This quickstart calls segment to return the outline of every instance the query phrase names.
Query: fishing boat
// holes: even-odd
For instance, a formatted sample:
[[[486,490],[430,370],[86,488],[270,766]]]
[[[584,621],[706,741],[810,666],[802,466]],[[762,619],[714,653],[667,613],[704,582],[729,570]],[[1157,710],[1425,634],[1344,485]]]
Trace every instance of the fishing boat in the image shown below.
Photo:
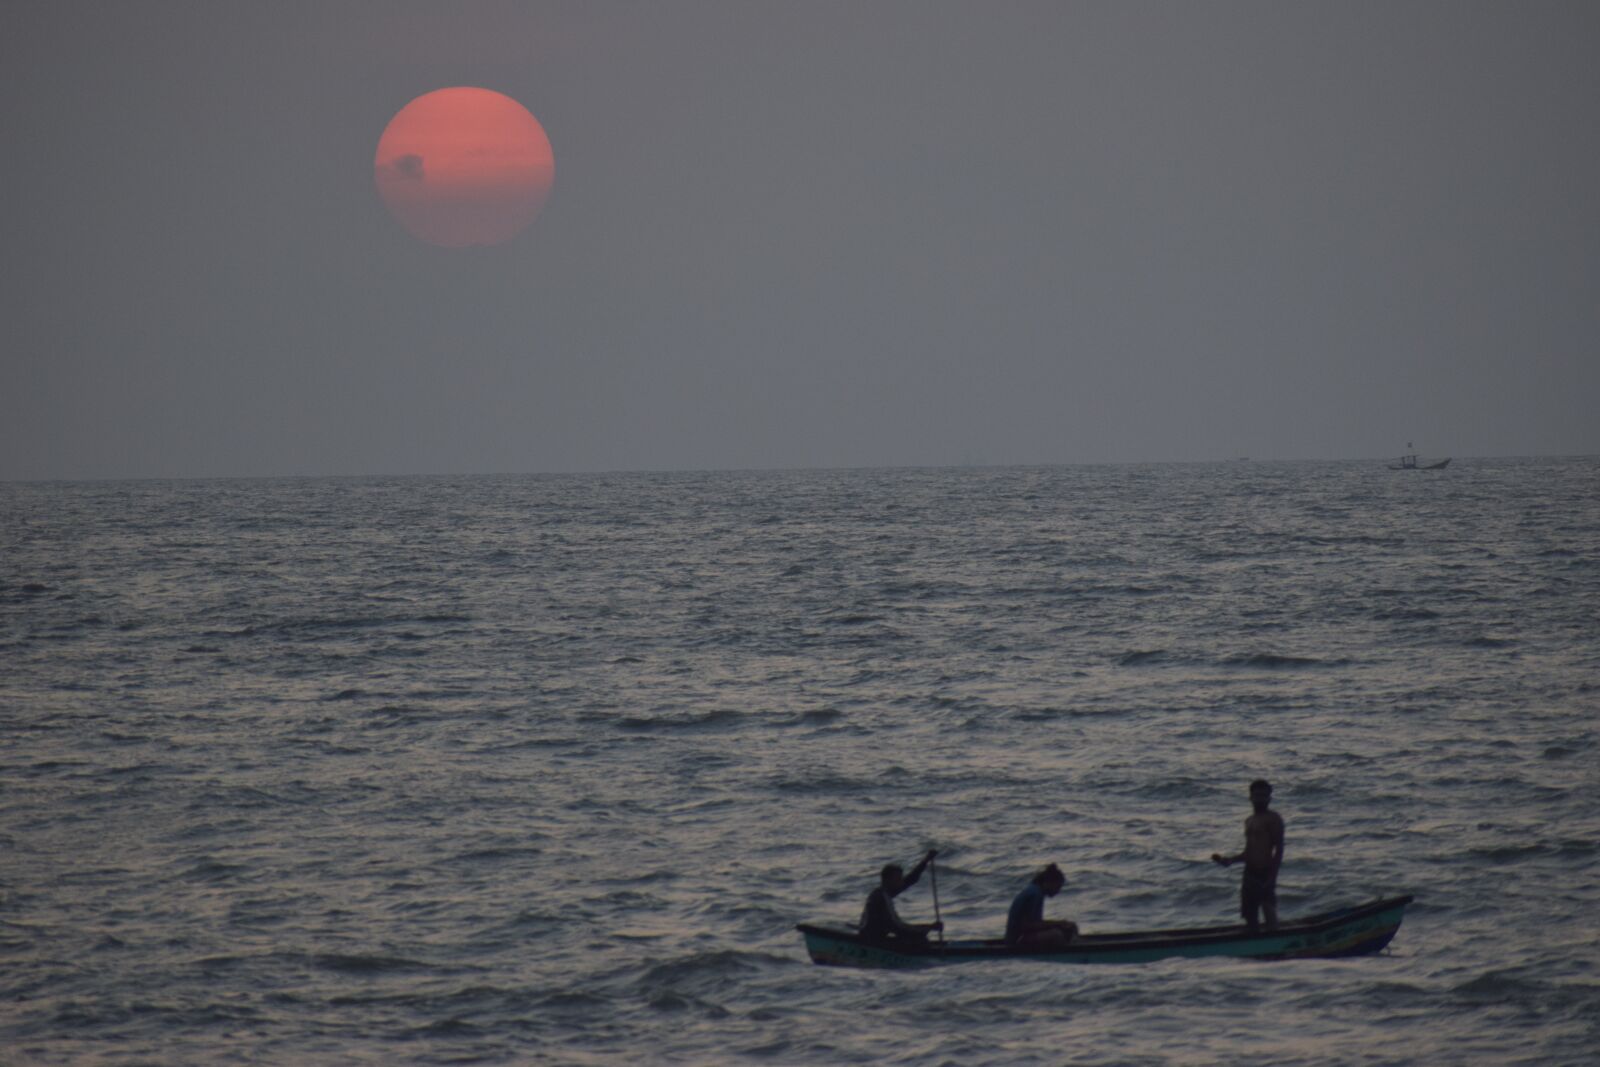
[[[1080,934],[1064,947],[1025,948],[1011,945],[1000,939],[932,941],[921,943],[864,940],[854,929],[798,924],[813,962],[826,965],[885,968],[918,967],[987,960],[1021,959],[1061,963],[1141,963],[1173,957],[1236,957],[1267,960],[1360,956],[1379,952],[1393,940],[1412,896],[1405,895],[1332,910],[1280,924],[1275,930],[1252,932],[1244,924],[1135,932]]]
[[[1390,470],[1436,470],[1446,468],[1451,461],[1448,457],[1439,461],[1426,464],[1419,463],[1419,456],[1414,452],[1408,452],[1400,457],[1398,463],[1388,465]],[[1414,448],[1413,444],[1408,442],[1408,450]]]

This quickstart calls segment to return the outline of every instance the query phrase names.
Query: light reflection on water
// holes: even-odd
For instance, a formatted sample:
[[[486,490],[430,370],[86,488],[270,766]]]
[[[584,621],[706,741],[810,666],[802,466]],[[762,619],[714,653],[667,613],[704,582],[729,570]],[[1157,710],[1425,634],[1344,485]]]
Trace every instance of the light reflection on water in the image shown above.
[[[1582,1062],[1596,1043],[1596,695],[1600,520],[1593,461],[1465,463],[1434,476],[1352,464],[0,486],[0,718],[4,766],[0,1034],[27,1062],[281,1060],[681,1061],[1215,1062],[1218,1048],[1267,1062]],[[1238,879],[1206,858],[1238,844],[1250,777],[1271,776],[1289,832],[1280,908],[1291,915],[1400,890],[1418,895],[1390,955],[1356,962],[1175,961],[1125,969],[989,965],[913,975],[836,971],[807,964],[793,922],[854,918],[880,864],[938,846],[940,909],[954,935],[993,933],[1030,869],[1058,860],[1070,882],[1051,907],[1094,930],[1229,921]],[[926,882],[905,895],[903,913],[932,917]]]

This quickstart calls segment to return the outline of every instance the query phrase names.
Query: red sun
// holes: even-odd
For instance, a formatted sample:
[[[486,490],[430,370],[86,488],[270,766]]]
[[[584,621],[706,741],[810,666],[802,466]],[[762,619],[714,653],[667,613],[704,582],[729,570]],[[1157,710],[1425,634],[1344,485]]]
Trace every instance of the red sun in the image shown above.
[[[554,179],[554,160],[548,137],[538,120],[516,100],[492,90],[472,87],[452,87],[429,92],[411,101],[391,119],[379,140],[374,161],[376,188],[389,211],[413,235],[436,246],[457,247],[498,244],[510,239],[530,224],[542,209]]]

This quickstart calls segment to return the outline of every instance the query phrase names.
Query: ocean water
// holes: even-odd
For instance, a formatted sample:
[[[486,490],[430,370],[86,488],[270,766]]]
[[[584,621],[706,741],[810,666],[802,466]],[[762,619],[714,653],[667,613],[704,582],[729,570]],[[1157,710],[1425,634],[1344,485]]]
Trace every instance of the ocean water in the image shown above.
[[[1377,463],[1265,463],[993,469],[15,484],[0,486],[0,1058],[5,1064],[444,1063],[1593,1064],[1600,1042],[1600,459],[1464,460],[1441,472],[1390,472]],[[1400,891],[1418,898],[1386,955],[1343,961],[1179,961],[1099,968],[1004,962],[904,974],[810,965],[793,923],[854,919],[882,864],[938,847],[938,906],[952,936],[991,936],[1034,867],[1058,861],[1070,881],[1048,912],[1099,930],[1231,922],[1239,878],[1207,857],[1240,846],[1249,779],[1270,777],[1288,832],[1279,903],[1286,917]],[[898,902],[907,919],[934,917],[927,877]]]

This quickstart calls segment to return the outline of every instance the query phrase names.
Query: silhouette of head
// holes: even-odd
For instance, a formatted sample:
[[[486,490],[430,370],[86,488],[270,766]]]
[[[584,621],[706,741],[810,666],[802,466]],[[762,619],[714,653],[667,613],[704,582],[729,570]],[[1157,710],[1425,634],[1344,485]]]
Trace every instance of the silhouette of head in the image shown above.
[[[902,867],[898,864],[892,863],[886,865],[882,868],[880,877],[882,887],[892,895],[897,894],[904,886],[904,873]]]

